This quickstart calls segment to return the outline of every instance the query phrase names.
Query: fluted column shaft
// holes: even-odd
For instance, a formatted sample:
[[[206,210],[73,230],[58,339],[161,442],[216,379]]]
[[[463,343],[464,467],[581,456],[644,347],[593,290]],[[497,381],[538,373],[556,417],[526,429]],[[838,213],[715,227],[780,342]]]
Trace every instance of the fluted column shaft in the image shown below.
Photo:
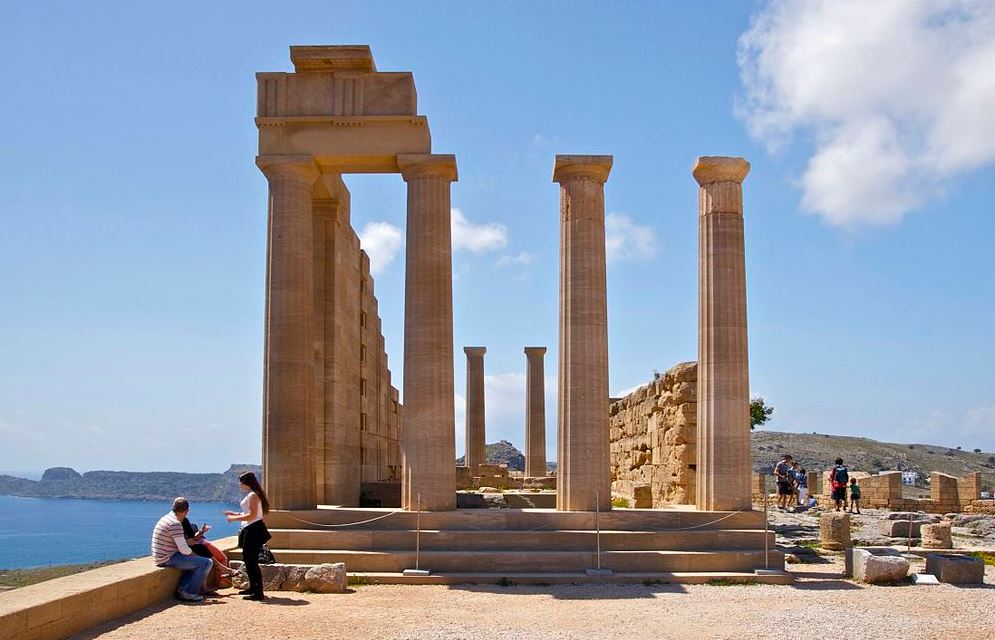
[[[750,470],[749,381],[742,183],[749,171],[749,163],[742,158],[700,157],[692,172],[699,185],[699,232],[698,405],[697,484],[696,505],[700,510],[734,510],[751,508]]]
[[[422,510],[450,510],[456,508],[454,387],[450,186],[457,178],[455,159],[452,155],[413,154],[398,156],[398,165],[407,184],[408,196],[407,210],[403,385],[404,418],[401,431],[402,471],[402,502],[406,509],[414,509],[419,494]]]
[[[465,464],[470,470],[471,476],[477,475],[477,466],[486,462],[485,427],[484,355],[486,351],[486,347],[464,347],[467,360],[466,365],[466,404],[465,409],[466,447]]]
[[[524,349],[527,359],[526,382],[526,426],[525,477],[547,477],[546,457],[545,424],[544,356],[546,352],[546,347],[528,347]]]
[[[557,509],[593,511],[597,506],[602,510],[610,509],[610,493],[607,322],[604,191],[612,160],[610,156],[556,156],[553,180],[560,184],[561,257],[560,282],[558,449]]]
[[[315,507],[314,367],[313,315],[314,311],[312,191],[319,172],[310,157],[286,156],[260,156],[256,163],[269,180],[269,222],[266,301],[263,456],[266,490],[271,506],[278,509],[306,509]]]

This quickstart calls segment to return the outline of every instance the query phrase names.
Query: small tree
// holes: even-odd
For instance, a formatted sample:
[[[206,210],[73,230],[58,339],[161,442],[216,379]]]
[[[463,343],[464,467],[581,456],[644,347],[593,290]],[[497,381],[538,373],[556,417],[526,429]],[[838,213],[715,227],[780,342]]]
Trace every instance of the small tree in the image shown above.
[[[750,424],[751,430],[757,427],[763,425],[769,421],[774,412],[774,408],[766,405],[762,397],[758,396],[751,399],[750,406]]]

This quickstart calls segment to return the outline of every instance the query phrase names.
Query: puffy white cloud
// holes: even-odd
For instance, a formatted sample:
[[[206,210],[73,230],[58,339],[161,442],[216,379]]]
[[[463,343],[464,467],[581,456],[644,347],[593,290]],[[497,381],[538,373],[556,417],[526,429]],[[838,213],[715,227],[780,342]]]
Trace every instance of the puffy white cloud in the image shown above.
[[[361,246],[367,253],[370,259],[370,268],[371,274],[376,275],[385,271],[394,260],[403,243],[403,233],[399,228],[386,222],[372,222],[365,225],[359,234]]]
[[[655,257],[657,250],[657,244],[655,231],[652,227],[637,225],[628,215],[620,213],[608,213],[605,218],[606,248],[606,257],[609,262],[615,261],[649,259]]]
[[[968,0],[937,0],[917,2],[902,0],[772,0],[754,19],[749,30],[740,37],[738,62],[745,91],[737,102],[737,114],[744,119],[751,134],[773,150],[788,144],[795,134],[812,143],[813,151],[801,180],[803,208],[840,227],[893,224],[938,193],[951,178],[995,161],[995,17],[995,4]]]
[[[505,226],[497,223],[473,224],[467,219],[460,209],[452,208],[451,213],[452,235],[452,246],[454,250],[465,249],[475,253],[481,253],[501,249],[507,246],[507,230]]]

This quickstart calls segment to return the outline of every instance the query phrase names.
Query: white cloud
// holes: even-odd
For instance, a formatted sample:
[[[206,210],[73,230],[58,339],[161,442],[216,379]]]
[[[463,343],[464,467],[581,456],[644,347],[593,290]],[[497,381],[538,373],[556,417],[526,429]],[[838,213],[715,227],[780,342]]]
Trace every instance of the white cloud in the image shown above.
[[[386,222],[372,222],[365,225],[359,234],[361,246],[366,252],[370,259],[370,268],[371,274],[376,275],[385,271],[394,260],[403,243],[403,234],[400,229]]]
[[[842,228],[892,224],[933,197],[956,175],[991,163],[995,156],[995,20],[995,5],[971,0],[941,0],[914,2],[903,0],[772,0],[754,19],[750,29],[740,37],[738,59],[745,92],[737,102],[737,115],[744,119],[751,134],[774,150],[787,144],[796,132],[815,146],[801,180],[803,208]]]
[[[617,261],[647,259],[653,258],[657,252],[657,246],[655,230],[651,227],[637,225],[628,215],[620,213],[608,213],[605,218],[606,248],[606,257],[608,262]]]
[[[496,265],[499,267],[504,267],[516,265],[519,266],[526,266],[532,264],[535,258],[534,254],[524,251],[514,255],[505,254],[498,258]]]
[[[467,219],[460,209],[451,208],[452,244],[454,250],[465,249],[475,253],[481,253],[504,248],[507,244],[507,230],[505,226],[497,223],[473,224]]]
[[[642,387],[647,385],[649,383],[643,383],[624,389],[620,390],[613,394],[611,394],[611,397],[616,398],[623,398],[629,395]]]

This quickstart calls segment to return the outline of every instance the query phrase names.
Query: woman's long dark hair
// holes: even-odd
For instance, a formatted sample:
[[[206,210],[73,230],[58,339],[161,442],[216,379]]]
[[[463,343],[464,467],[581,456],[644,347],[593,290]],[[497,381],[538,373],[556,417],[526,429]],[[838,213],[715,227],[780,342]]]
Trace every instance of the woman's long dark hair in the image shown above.
[[[244,472],[239,477],[239,482],[247,486],[258,496],[261,501],[263,514],[267,514],[269,511],[269,503],[266,495],[254,473],[250,472]]]

